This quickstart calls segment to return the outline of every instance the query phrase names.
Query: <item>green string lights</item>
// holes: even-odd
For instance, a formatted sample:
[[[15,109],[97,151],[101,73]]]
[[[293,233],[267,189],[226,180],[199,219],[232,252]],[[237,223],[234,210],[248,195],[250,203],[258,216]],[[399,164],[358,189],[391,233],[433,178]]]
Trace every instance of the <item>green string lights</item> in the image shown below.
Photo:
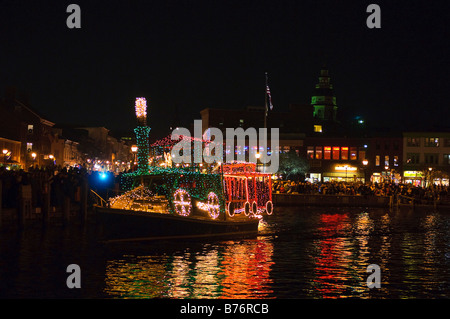
[[[140,174],[147,174],[149,171],[149,160],[148,162],[149,154],[149,149],[148,136],[151,128],[144,126],[137,126],[134,130],[136,137],[138,147],[137,156],[137,161],[138,165],[137,172]]]
[[[255,163],[246,163],[220,164],[221,169],[215,173],[210,172],[206,174],[200,171],[202,164],[198,166],[175,166],[166,158],[165,162],[155,166],[149,164],[150,147],[148,139],[150,129],[147,125],[147,107],[145,98],[137,98],[135,103],[138,126],[134,130],[136,136],[138,148],[137,157],[138,169],[134,172],[122,175],[120,181],[121,189],[127,192],[110,200],[111,208],[130,209],[139,211],[168,213],[181,216],[208,216],[213,219],[217,219],[227,213],[231,217],[241,212],[250,217],[260,218],[263,211],[268,214],[272,214],[273,208],[271,194],[271,179],[269,174],[257,173]],[[166,156],[173,146],[174,141],[165,139],[152,144],[152,148],[160,149]]]
[[[144,174],[148,173],[149,169],[148,156],[149,158],[149,145],[148,138],[151,128],[147,126],[147,102],[145,98],[141,97],[136,99],[135,104],[135,111],[137,119],[138,126],[134,130],[136,137],[138,148],[137,156],[138,168],[137,170],[138,174]]]

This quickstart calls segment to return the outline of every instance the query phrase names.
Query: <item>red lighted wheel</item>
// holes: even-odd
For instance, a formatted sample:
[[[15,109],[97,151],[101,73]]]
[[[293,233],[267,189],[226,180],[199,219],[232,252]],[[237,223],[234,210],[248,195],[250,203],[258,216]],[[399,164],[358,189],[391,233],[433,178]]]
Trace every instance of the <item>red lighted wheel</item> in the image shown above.
[[[253,214],[254,214],[256,215],[258,211],[257,210],[257,204],[255,200],[252,204],[252,210]]]
[[[234,206],[232,202],[229,202],[227,206],[227,211],[229,216],[232,217],[235,215],[234,212]]]
[[[249,202],[247,202],[249,201],[245,202],[244,207],[244,212],[246,216],[249,216],[250,215],[252,211],[251,210],[251,206]]]
[[[267,215],[271,215],[273,212],[273,205],[272,201],[268,201],[266,204],[266,211]]]

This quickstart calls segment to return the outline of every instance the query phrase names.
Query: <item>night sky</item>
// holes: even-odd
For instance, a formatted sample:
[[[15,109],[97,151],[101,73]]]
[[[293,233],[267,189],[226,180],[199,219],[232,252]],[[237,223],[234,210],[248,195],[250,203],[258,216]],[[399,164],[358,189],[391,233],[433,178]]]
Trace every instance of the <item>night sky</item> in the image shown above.
[[[200,116],[199,111],[207,107],[237,108],[264,104],[264,72],[269,72],[269,81],[275,110],[287,110],[289,103],[309,103],[323,62],[327,63],[337,99],[339,118],[364,115],[370,122],[398,127],[401,123],[411,130],[426,127],[445,127],[450,117],[449,99],[450,41],[448,5],[443,1],[322,1],[318,0],[272,1],[225,0],[195,1],[97,1],[43,1],[0,1],[0,96],[7,86],[14,86],[31,96],[31,105],[49,119],[57,123],[103,126],[115,130],[131,131],[135,124],[134,97],[145,96],[149,102],[149,123],[154,133],[164,134],[170,125],[177,109],[185,127]],[[68,29],[66,8],[71,2],[81,6],[81,29]],[[381,6],[381,29],[368,29],[366,8],[371,2]]]

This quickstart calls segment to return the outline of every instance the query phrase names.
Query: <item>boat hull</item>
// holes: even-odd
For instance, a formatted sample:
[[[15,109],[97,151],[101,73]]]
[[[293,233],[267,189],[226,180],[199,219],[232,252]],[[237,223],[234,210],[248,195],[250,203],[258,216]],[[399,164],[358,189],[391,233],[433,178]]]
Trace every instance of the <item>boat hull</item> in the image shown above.
[[[99,207],[95,207],[96,212],[101,222],[102,228],[102,236],[104,240],[150,239],[201,237],[232,236],[258,234],[259,219],[232,220],[213,220],[202,218],[183,216],[176,216],[169,214],[154,213]]]

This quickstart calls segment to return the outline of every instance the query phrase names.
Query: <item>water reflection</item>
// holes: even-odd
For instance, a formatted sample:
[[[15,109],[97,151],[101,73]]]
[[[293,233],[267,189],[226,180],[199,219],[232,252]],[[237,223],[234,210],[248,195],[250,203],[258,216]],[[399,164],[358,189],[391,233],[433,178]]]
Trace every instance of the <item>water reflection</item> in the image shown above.
[[[107,264],[105,292],[110,296],[123,298],[132,297],[205,298],[340,298],[350,297],[367,298],[416,298],[443,297],[449,295],[448,261],[444,254],[449,251],[449,234],[450,216],[429,212],[371,210],[326,211],[312,210],[299,211],[287,209],[269,220],[264,226],[263,232],[267,235],[254,240],[230,241],[177,249],[172,253],[165,252],[148,256],[131,255],[109,260]],[[369,289],[365,283],[369,274],[365,271],[370,264],[378,264],[381,269],[381,289]]]
[[[342,298],[347,297],[368,298],[450,298],[450,212],[406,210],[313,208],[281,208],[261,225],[261,236],[255,239],[208,242],[201,241],[175,242],[166,241],[147,243],[141,245],[126,243],[121,247],[106,247],[97,241],[95,228],[83,230],[76,227],[68,228],[28,229],[22,232],[0,232],[0,280],[3,284],[0,297],[29,298],[105,298]],[[78,263],[82,270],[82,289],[74,291],[65,287],[67,264]],[[378,264],[381,269],[381,289],[368,289],[366,283],[368,275],[366,269],[369,264]]]
[[[205,244],[202,250],[194,251],[187,249],[169,255],[163,254],[157,257],[153,256],[137,256],[131,255],[118,259],[107,261],[105,280],[106,284],[105,292],[112,297],[131,298],[152,298],[156,297],[181,298],[268,298],[272,292],[270,286],[272,280],[269,276],[272,263],[273,245],[268,239],[259,239],[240,242],[229,241],[213,245]]]
[[[313,281],[316,290],[323,298],[337,296],[342,293],[344,286],[342,282],[345,277],[345,273],[342,273],[341,269],[348,269],[347,265],[349,261],[347,252],[344,248],[345,245],[344,238],[339,236],[340,233],[345,227],[349,215],[345,214],[323,214],[320,218],[320,225],[318,228],[319,234],[323,239],[318,240],[317,244],[319,253],[315,263],[315,277]]]

